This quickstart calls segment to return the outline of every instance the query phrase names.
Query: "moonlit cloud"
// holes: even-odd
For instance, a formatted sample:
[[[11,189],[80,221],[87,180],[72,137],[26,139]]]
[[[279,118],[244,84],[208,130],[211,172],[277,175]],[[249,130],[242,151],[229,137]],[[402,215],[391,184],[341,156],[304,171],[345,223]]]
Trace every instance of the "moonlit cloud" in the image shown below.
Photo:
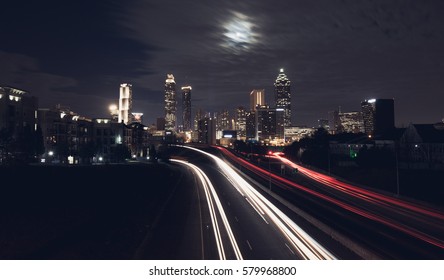
[[[224,30],[222,47],[223,47],[237,54],[247,51],[251,48],[258,42],[259,34],[254,31],[258,28],[254,23],[253,25],[252,19],[244,14],[237,12],[231,12],[232,16],[223,26]]]
[[[395,98],[396,120],[398,125],[414,122],[434,122],[443,118],[444,88],[444,16],[444,1],[434,0],[286,0],[264,1],[251,0],[235,1],[189,1],[171,0],[153,1],[139,0],[117,1],[112,0],[94,1],[79,0],[67,3],[53,0],[23,6],[18,0],[6,3],[4,17],[0,17],[0,36],[9,40],[0,46],[0,83],[18,87],[39,95],[41,104],[66,103],[81,114],[92,117],[102,117],[108,114],[108,104],[117,100],[119,83],[128,82],[133,84],[133,109],[144,113],[144,120],[151,122],[164,114],[164,83],[166,73],[173,73],[178,85],[191,85],[193,89],[192,107],[212,112],[248,105],[248,96],[253,88],[264,88],[267,104],[274,106],[274,81],[280,68],[284,68],[292,84],[292,123],[315,126],[317,119],[326,117],[328,111],[341,107],[343,111],[359,110],[361,99],[378,98]],[[82,103],[79,95],[97,96],[94,102]]]

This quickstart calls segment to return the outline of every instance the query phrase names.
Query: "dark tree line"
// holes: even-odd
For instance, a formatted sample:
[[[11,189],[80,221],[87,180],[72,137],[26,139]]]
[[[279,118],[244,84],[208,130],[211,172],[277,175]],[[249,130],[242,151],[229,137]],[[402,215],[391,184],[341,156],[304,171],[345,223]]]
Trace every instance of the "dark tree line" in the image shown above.
[[[329,146],[331,141],[342,143],[352,142],[354,140],[365,140],[367,136],[364,134],[359,134],[345,133],[337,135],[330,135],[324,128],[320,128],[310,137],[306,137],[294,142],[290,145],[284,148],[284,152],[287,157],[305,164],[327,170],[329,166],[334,166],[340,161],[354,161],[359,167],[366,168],[382,168],[393,167],[396,162],[395,156],[393,151],[387,148],[381,147],[376,148],[372,145],[363,145],[356,154],[352,153],[345,155],[333,155],[330,150]]]

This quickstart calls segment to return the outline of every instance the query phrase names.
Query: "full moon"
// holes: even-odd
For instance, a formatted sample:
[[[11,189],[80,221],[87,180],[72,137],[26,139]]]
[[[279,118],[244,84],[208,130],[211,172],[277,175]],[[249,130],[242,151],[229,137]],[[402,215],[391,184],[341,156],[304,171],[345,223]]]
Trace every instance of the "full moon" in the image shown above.
[[[224,41],[223,46],[230,49],[235,51],[246,50],[250,49],[252,45],[256,44],[258,35],[254,31],[255,26],[249,17],[241,13],[233,12],[233,17],[223,25],[225,32],[223,33],[224,37]]]

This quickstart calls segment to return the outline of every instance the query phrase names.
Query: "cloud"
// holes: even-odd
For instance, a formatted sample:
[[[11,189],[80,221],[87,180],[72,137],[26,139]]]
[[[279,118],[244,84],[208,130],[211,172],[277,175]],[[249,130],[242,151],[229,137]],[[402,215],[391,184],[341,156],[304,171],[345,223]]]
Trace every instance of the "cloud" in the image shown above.
[[[71,96],[97,97],[97,101],[117,100],[119,83],[128,82],[133,84],[133,96],[139,110],[145,113],[144,120],[153,119],[163,115],[163,90],[166,73],[173,73],[178,87],[188,83],[193,86],[193,107],[200,107],[207,111],[217,111],[226,108],[232,110],[240,105],[247,106],[249,92],[254,88],[264,88],[267,101],[273,106],[274,93],[273,84],[280,68],[284,68],[292,84],[293,122],[311,125],[329,110],[341,107],[347,110],[358,110],[361,100],[370,96],[396,98],[396,107],[403,122],[412,119],[441,119],[442,110],[437,104],[443,103],[444,45],[444,2],[433,0],[416,1],[412,0],[373,0],[363,1],[342,0],[210,1],[154,1],[132,0],[124,2],[95,6],[85,15],[98,17],[96,21],[91,18],[76,31],[80,37],[70,36],[66,42],[59,36],[49,36],[49,42],[63,42],[59,51],[52,44],[44,55],[39,55],[18,40],[13,44],[3,45],[2,70],[3,80],[27,86],[32,82],[33,91],[53,92],[52,97]],[[418,110],[414,101],[420,95],[424,100],[436,100],[426,107],[426,101],[416,114],[407,113]],[[60,25],[73,31],[76,17],[71,16]],[[50,34],[62,35],[64,28],[55,28]],[[45,80],[45,86],[37,85],[37,80]],[[8,50],[7,46],[13,46],[21,51]],[[91,110],[86,113],[97,114],[101,110]],[[78,6],[75,13],[83,14]],[[44,40],[36,46],[45,46]],[[94,25],[89,31],[86,25]],[[63,12],[56,19],[63,18]]]

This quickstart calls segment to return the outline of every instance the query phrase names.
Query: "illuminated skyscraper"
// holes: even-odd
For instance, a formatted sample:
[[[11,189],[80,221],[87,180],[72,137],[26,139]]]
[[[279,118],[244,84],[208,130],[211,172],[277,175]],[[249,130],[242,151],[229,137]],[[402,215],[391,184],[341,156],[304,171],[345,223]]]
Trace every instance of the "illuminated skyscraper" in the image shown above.
[[[251,91],[250,96],[250,110],[254,111],[257,106],[264,106],[265,104],[265,96],[264,94],[265,90],[263,89],[255,89]]]
[[[181,88],[182,90],[182,118],[183,130],[185,131],[189,131],[192,129],[191,124],[191,90],[192,90],[191,86],[185,86]]]
[[[199,121],[203,118],[205,117],[205,112],[201,111],[203,110],[199,108],[200,109],[195,110],[194,125],[194,131],[198,131],[198,121]]]
[[[366,135],[377,136],[383,135],[390,132],[394,129],[394,99],[371,99],[369,100],[364,100],[361,104],[362,113],[364,124],[364,128]]]
[[[236,126],[235,128],[237,132],[237,135],[238,139],[245,140],[246,136],[246,112],[244,107],[241,106],[237,108],[236,113]]]
[[[165,130],[174,131],[176,130],[176,88],[175,90],[176,85],[173,74],[167,74],[167,78],[165,82]]]
[[[256,140],[261,141],[268,141],[277,138],[283,139],[284,135],[284,127],[282,126],[283,120],[282,122],[284,110],[280,108],[271,108],[268,106],[261,106],[256,108],[255,114],[256,136]]]
[[[119,104],[119,109],[118,122],[120,123],[122,122],[126,124],[131,123],[132,119],[132,113],[131,115],[132,105],[132,85],[130,84],[125,83],[120,85]]]
[[[280,69],[280,72],[274,84],[275,88],[275,92],[276,106],[277,109],[284,109],[284,127],[291,127],[291,98],[290,85],[290,81],[285,74],[283,69]]]

